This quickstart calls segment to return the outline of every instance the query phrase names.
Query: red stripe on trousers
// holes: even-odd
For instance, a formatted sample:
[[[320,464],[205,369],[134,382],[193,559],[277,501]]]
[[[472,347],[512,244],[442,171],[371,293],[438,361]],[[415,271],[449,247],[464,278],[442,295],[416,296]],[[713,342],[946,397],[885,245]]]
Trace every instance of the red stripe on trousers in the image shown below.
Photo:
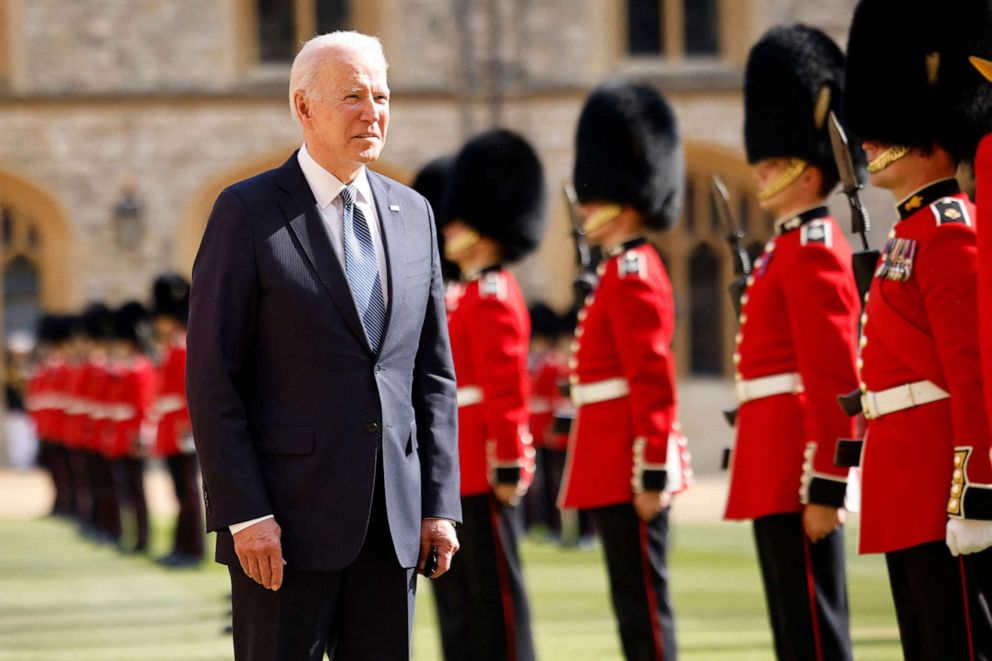
[[[501,506],[494,498],[490,497],[491,521],[494,543],[494,549],[496,560],[506,634],[507,654],[508,661],[516,661],[517,657],[515,622],[515,612],[513,594],[509,582],[509,570],[504,553],[505,552],[500,531],[501,527]]]
[[[646,523],[638,521],[643,573],[648,604],[648,613],[650,621],[656,650],[656,658],[660,661],[664,661],[664,649],[662,643],[662,635],[660,622],[656,614],[658,605],[657,598],[653,583],[649,552]]]
[[[966,574],[963,556],[958,556],[961,579],[967,637],[968,642],[969,658],[974,661],[975,657],[973,642],[973,635],[971,623]]]
[[[819,618],[816,603],[816,590],[811,557],[810,541],[803,530],[801,533],[803,541],[806,574],[808,593],[808,598],[812,623],[814,639],[817,661],[823,661],[823,653]]]

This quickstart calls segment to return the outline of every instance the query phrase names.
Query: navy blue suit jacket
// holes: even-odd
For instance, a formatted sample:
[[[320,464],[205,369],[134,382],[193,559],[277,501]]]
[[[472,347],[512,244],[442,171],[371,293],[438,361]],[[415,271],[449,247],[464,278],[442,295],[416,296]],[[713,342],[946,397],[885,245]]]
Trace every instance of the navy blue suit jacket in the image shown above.
[[[273,513],[282,530],[283,553],[290,570],[335,570],[349,565],[362,548],[370,513],[378,452],[382,455],[387,514],[396,554],[403,567],[416,566],[421,522],[426,516],[460,520],[455,381],[447,333],[443,286],[432,211],[427,201],[413,190],[370,171],[368,176],[381,224],[387,260],[389,301],[383,343],[378,353],[369,346],[342,267],[317,210],[315,200],[294,154],[283,166],[226,188],[215,203],[194,265],[187,342],[187,393],[195,441],[202,468],[208,530],[218,531],[217,562],[238,563],[227,526]]]

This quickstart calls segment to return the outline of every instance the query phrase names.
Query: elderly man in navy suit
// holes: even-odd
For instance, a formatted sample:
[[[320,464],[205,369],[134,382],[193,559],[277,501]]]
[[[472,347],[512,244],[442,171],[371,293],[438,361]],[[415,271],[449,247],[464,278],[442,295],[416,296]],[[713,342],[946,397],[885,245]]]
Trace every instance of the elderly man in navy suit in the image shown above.
[[[293,63],[290,85],[291,111],[303,129],[304,144],[284,165],[225,189],[215,203],[194,268],[189,320],[187,389],[196,446],[202,465],[208,528],[217,532],[217,560],[230,569],[234,609],[234,648],[238,659],[409,659],[416,569],[435,578],[445,573],[458,546],[453,523],[460,519],[455,382],[446,328],[442,278],[431,207],[421,195],[366,168],[378,158],[386,137],[390,103],[385,59],[378,39],[352,32],[336,32],[307,41]]]

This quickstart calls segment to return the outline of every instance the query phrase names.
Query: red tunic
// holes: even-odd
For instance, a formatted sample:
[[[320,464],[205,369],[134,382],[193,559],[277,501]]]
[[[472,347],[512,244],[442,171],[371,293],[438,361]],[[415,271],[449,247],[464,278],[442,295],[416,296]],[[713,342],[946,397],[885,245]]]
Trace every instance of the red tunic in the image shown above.
[[[554,350],[543,353],[537,357],[536,363],[530,372],[531,386],[530,411],[530,427],[535,447],[553,446],[552,434],[552,424],[558,401],[564,397],[559,390],[559,382],[567,377],[567,368]]]
[[[65,361],[57,360],[52,367],[49,386],[47,387],[48,409],[48,419],[46,425],[51,436],[50,440],[61,445],[67,446],[67,417],[66,408],[68,404],[68,388],[70,376],[70,367]]]
[[[63,429],[63,434],[66,445],[72,449],[83,450],[90,449],[86,446],[88,421],[87,414],[89,403],[87,399],[87,392],[90,387],[92,372],[92,365],[87,362],[69,364],[67,369],[63,404],[64,408]]]
[[[526,304],[514,277],[504,269],[486,271],[464,285],[456,303],[450,306],[448,319],[450,340],[460,398],[458,425],[462,496],[469,496],[488,493],[494,483],[517,483],[520,479],[529,480],[532,475],[533,451],[528,422],[529,385],[527,368],[530,322]],[[468,396],[474,403],[465,404],[466,392]]]
[[[191,428],[185,392],[186,350],[185,336],[170,345],[161,367],[160,389],[155,404],[155,414],[158,419],[156,438],[156,453],[160,456],[170,456],[181,453],[193,452],[193,448],[186,445],[185,440]]]
[[[986,390],[986,409],[992,426],[992,133],[982,139],[978,149],[975,161],[978,253],[979,277],[978,291],[979,301],[979,335],[981,342],[983,373]]]
[[[142,355],[127,360],[117,366],[112,375],[112,418],[114,422],[111,434],[108,438],[108,458],[116,459],[135,454],[139,449],[139,436],[142,423],[149,414],[154,403],[157,386],[157,374],[149,360]]]
[[[44,441],[50,441],[51,398],[50,393],[53,371],[51,361],[46,360],[35,366],[27,382],[25,390],[25,407],[34,422],[38,438]]]
[[[928,380],[951,396],[869,420],[862,456],[862,511],[860,549],[861,553],[888,552],[944,539],[949,514],[969,518],[992,518],[992,465],[989,458],[990,435],[979,361],[977,306],[977,248],[973,222],[975,209],[953,180],[943,180],[917,192],[899,205],[902,220],[895,225],[873,280],[862,320],[862,336],[859,363],[862,391],[877,392],[915,382]]]
[[[689,475],[682,470],[689,458],[676,426],[675,368],[670,348],[674,330],[674,309],[671,284],[656,252],[643,238],[626,243],[600,266],[600,283],[581,311],[570,366],[573,392],[578,387],[619,379],[625,380],[629,394],[579,406],[570,437],[560,504],[564,508],[590,508],[630,502],[635,489],[659,490],[677,484]],[[679,440],[670,449],[670,435]]]
[[[736,443],[731,464],[731,479],[725,517],[729,519],[751,519],[771,514],[801,511],[803,501],[842,507],[848,469],[834,466],[836,439],[852,437],[855,422],[838,407],[836,395],[856,389],[855,348],[860,305],[851,265],[851,250],[840,229],[825,207],[819,207],[777,224],[776,234],[757,261],[743,299],[735,357],[737,382],[784,374],[798,374],[804,389],[799,394],[783,393],[742,402],[738,411]],[[804,466],[804,452],[811,449],[811,461]],[[801,490],[804,476],[809,483]]]

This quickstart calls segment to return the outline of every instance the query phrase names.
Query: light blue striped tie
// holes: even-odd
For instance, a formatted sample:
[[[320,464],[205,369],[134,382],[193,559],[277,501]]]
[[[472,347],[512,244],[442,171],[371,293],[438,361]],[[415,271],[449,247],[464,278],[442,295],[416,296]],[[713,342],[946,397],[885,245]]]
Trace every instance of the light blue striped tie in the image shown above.
[[[376,254],[369,227],[364,215],[355,203],[357,191],[353,185],[345,185],[340,194],[343,205],[343,234],[345,270],[355,302],[362,317],[364,327],[372,349],[377,351],[382,335],[385,317],[385,306]]]

